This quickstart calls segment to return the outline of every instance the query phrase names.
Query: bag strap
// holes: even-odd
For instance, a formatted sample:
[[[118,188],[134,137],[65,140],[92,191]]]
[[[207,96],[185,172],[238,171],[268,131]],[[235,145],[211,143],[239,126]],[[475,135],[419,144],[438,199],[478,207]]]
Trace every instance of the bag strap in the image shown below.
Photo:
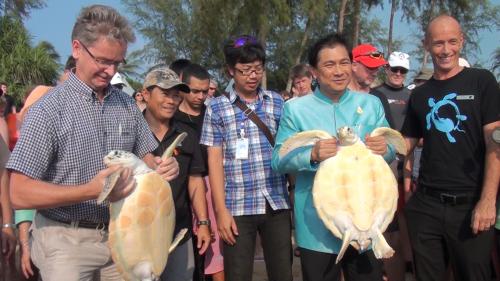
[[[238,98],[237,98],[234,103],[253,123],[257,125],[257,126],[264,134],[268,140],[272,147],[274,147],[275,143],[274,138],[272,135],[271,131],[269,129],[257,115],[257,114]],[[229,93],[225,92],[224,91],[224,95],[229,99]]]

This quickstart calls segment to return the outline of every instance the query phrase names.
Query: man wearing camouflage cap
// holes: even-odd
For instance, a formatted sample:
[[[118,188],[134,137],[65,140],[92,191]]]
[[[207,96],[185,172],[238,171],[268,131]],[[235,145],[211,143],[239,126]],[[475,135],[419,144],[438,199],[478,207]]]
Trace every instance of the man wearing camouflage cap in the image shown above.
[[[157,67],[150,71],[146,76],[142,92],[146,105],[144,116],[159,146],[152,152],[156,156],[160,156],[179,134],[185,132],[189,135],[174,152],[174,156],[179,164],[179,176],[174,180],[169,182],[172,189],[176,213],[176,223],[174,237],[181,229],[186,228],[190,230],[186,236],[170,255],[168,264],[161,276],[161,281],[170,280],[192,280],[194,267],[194,258],[193,245],[191,241],[192,225],[191,220],[192,216],[191,211],[191,206],[198,220],[197,249],[201,255],[205,252],[211,241],[210,230],[210,222],[208,218],[204,183],[201,175],[206,171],[201,154],[201,150],[196,132],[185,123],[174,121],[173,117],[182,100],[181,91],[189,93],[190,88],[179,80],[177,74],[167,67]]]

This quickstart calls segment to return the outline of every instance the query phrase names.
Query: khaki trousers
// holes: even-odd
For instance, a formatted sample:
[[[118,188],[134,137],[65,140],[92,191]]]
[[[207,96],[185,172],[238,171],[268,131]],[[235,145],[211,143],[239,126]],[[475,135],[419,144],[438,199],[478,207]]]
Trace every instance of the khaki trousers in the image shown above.
[[[111,258],[110,250],[107,245],[108,237],[107,231],[77,227],[60,223],[49,219],[37,213],[34,219],[31,229],[31,256],[34,264],[39,268],[42,280],[47,281],[73,281],[122,280]]]

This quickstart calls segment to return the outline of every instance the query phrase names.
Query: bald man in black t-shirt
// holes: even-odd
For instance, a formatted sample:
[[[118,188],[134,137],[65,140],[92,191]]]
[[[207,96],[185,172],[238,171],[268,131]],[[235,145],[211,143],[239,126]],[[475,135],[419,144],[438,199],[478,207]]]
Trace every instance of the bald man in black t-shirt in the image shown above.
[[[490,255],[493,244],[493,226],[496,215],[496,200],[500,173],[499,146],[493,143],[491,136],[494,129],[499,126],[500,90],[493,75],[486,70],[460,67],[458,61],[464,38],[459,24],[453,17],[441,15],[432,20],[426,30],[425,45],[432,57],[434,66],[434,75],[429,81],[415,89],[410,98],[407,114],[402,130],[409,148],[408,156],[412,153],[419,139],[423,137],[423,148],[417,193],[409,200],[405,208],[411,242],[414,254],[417,280],[444,280],[448,263],[451,258],[455,280],[491,280]]]

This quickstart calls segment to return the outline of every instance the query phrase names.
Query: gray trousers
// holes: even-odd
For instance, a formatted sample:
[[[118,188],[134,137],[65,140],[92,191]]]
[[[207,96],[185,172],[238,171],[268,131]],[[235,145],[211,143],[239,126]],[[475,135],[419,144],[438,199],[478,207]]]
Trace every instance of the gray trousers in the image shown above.
[[[169,255],[166,268],[161,275],[161,281],[192,281],[193,277],[193,273],[195,268],[194,261],[194,256],[192,239],[188,239],[184,244],[178,245],[174,251]]]

